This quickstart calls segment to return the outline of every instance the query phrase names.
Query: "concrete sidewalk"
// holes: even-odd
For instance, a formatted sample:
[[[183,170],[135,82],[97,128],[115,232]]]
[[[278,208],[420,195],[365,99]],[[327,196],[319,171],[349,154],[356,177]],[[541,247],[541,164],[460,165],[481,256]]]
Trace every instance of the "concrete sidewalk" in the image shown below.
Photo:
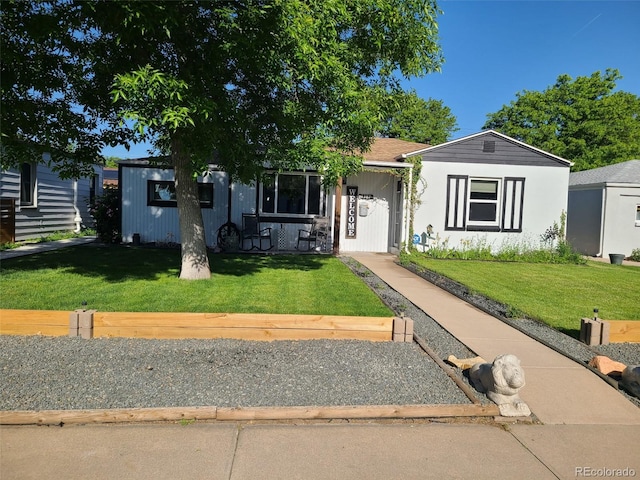
[[[51,427],[0,427],[0,476],[3,480],[36,478],[68,479],[294,479],[572,479],[584,477],[615,478],[640,476],[640,410],[601,379],[583,367],[396,265],[392,255],[358,254],[352,256],[426,312],[474,351],[489,361],[501,353],[513,353],[523,361],[527,382],[520,394],[543,424],[431,423],[427,421],[403,422],[383,421],[360,422],[217,423],[127,425],[98,425]]]
[[[86,237],[82,237],[65,239],[54,241],[29,244],[23,245],[18,248],[0,251],[0,260],[2,260],[29,255],[50,251],[56,250],[68,247],[80,245],[85,245],[96,241],[96,236],[88,236]]]
[[[629,476],[640,475],[640,460],[637,450],[640,443],[640,430],[637,426],[543,425],[512,425],[505,429],[492,425],[421,423],[406,424],[357,423],[285,425],[271,424],[214,424],[183,425],[122,425],[43,427],[3,427],[0,431],[0,476],[3,480],[24,479],[195,479],[299,479],[303,480],[350,479],[382,480],[397,479],[573,479],[585,476],[604,478],[615,477],[618,470]]]

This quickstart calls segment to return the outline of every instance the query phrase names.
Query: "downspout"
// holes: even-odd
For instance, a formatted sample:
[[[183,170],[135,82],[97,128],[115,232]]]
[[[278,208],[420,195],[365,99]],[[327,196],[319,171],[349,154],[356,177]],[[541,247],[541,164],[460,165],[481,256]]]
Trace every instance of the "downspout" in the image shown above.
[[[605,230],[606,211],[607,203],[607,191],[606,184],[603,185],[601,208],[602,208],[601,214],[600,237],[599,248],[600,250],[596,257],[603,257],[603,249]]]
[[[74,192],[73,207],[75,212],[75,216],[73,221],[75,222],[76,226],[74,233],[79,233],[81,230],[81,226],[82,218],[77,204],[78,202],[78,181],[76,178],[73,182],[73,194]]]

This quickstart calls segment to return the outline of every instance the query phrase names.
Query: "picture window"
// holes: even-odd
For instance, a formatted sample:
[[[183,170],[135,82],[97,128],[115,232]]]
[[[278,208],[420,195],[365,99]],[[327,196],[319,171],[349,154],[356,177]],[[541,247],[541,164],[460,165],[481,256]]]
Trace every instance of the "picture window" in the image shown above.
[[[174,181],[159,181],[149,180],[147,183],[147,206],[154,206],[177,207],[177,202]],[[213,208],[213,183],[198,183],[198,191],[201,208]]]

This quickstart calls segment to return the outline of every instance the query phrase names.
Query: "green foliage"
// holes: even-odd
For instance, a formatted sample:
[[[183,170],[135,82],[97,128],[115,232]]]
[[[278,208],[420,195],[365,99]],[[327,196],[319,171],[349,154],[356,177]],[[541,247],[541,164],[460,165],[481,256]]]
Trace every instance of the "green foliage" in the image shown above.
[[[429,99],[425,100],[417,96],[415,91],[398,94],[397,107],[389,112],[389,116],[385,118],[380,130],[382,136],[435,145],[446,142],[454,132],[458,130],[456,117],[452,113],[449,107],[445,106],[441,100]]]
[[[489,115],[483,128],[491,128],[529,144],[574,162],[576,171],[599,167],[640,157],[640,97],[625,91],[615,91],[616,81],[622,78],[616,69],[608,69],[603,74],[596,72],[590,76],[572,78],[568,75],[560,75],[555,84],[541,92],[525,90],[516,94],[516,99],[496,112]]]
[[[88,79],[92,76],[86,71],[87,63],[80,61],[80,55],[90,53],[75,30],[74,2],[56,1],[51,2],[10,0],[2,2],[0,13],[0,49],[2,53],[0,77],[1,96],[0,123],[0,137],[1,147],[0,167],[4,169],[15,166],[24,161],[39,159],[53,168],[62,178],[76,178],[93,174],[93,165],[99,161],[101,148],[108,143],[117,143],[124,139],[122,129],[118,127],[113,116],[100,114],[97,107],[108,98],[95,89],[96,84]],[[44,152],[50,154],[43,159]]]
[[[587,261],[565,241],[559,241],[551,245],[547,243],[541,247],[533,245],[525,241],[503,243],[499,248],[495,249],[488,243],[485,237],[476,237],[461,240],[458,246],[450,246],[448,238],[443,239],[437,234],[434,243],[426,251],[418,253],[429,258],[440,259],[474,260],[531,263],[560,263],[583,264]]]
[[[633,249],[629,259],[633,261],[640,262],[640,248],[637,248]]]
[[[96,223],[96,234],[101,241],[107,243],[120,243],[121,236],[120,231],[121,222],[119,193],[117,188],[105,188],[102,196],[97,196],[89,206],[90,212]]]
[[[112,168],[116,168],[118,167],[118,163],[121,159],[119,157],[113,156],[108,156],[104,158],[104,166],[107,167]]]
[[[47,2],[10,2],[2,11],[2,138],[10,157],[24,141],[38,145],[57,145],[62,152],[74,151],[74,158],[57,155],[72,174],[75,166],[92,164],[104,145],[148,140],[157,152],[168,155],[175,172],[177,205],[182,220],[180,235],[184,251],[198,259],[197,278],[207,277],[204,229],[193,178],[213,160],[234,178],[248,183],[260,177],[266,164],[275,170],[314,167],[322,171],[332,183],[345,173],[357,171],[361,152],[367,149],[399,86],[400,78],[426,74],[439,69],[442,61],[436,19],[439,11],[434,0],[291,0],[239,2],[178,1],[170,2],[133,2],[54,0]],[[345,153],[343,164],[336,152]]]

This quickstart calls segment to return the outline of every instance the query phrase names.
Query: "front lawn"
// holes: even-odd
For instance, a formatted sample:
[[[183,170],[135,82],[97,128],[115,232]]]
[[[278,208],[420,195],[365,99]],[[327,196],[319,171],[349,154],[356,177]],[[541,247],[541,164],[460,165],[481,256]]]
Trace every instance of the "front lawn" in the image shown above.
[[[309,314],[372,316],[391,316],[392,312],[383,304],[379,298],[338,259],[330,256],[306,255],[210,255],[212,278],[206,281],[179,281],[180,254],[178,250],[122,247],[81,246],[2,261],[0,280],[0,309],[74,310],[86,302],[86,308],[107,311],[200,312]]]
[[[514,316],[521,312],[529,317],[539,319],[553,327],[575,336],[579,334],[581,317],[592,317],[594,307],[598,308],[600,318],[614,320],[640,320],[640,268],[632,266],[619,266],[589,261],[586,265],[458,260],[445,260],[428,258],[419,254],[402,257],[418,266],[443,275],[467,286],[471,291],[485,296],[509,306]]]

